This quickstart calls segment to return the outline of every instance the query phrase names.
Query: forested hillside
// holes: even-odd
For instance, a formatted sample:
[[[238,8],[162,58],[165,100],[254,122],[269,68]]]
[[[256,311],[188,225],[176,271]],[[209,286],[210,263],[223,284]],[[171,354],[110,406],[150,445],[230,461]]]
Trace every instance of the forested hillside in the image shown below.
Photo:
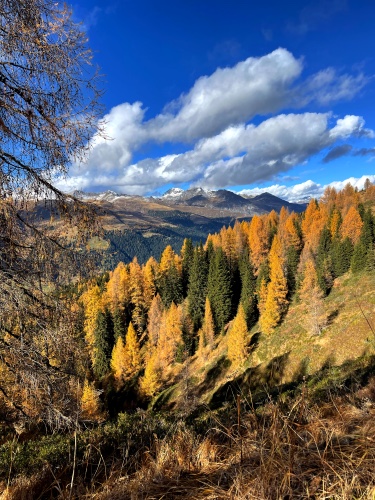
[[[308,305],[305,326],[311,335],[320,335],[327,324],[324,302],[336,279],[350,270],[354,273],[374,269],[374,216],[372,212],[375,188],[368,183],[365,191],[358,193],[349,185],[337,194],[334,189],[328,189],[320,201],[312,200],[303,214],[290,213],[283,208],[279,214],[273,211],[266,215],[254,216],[251,222],[236,223],[234,227],[223,228],[220,232],[209,236],[205,245],[194,246],[187,238],[178,256],[169,245],[164,249],[159,263],[152,257],[142,267],[135,256],[130,265],[119,264],[115,270],[106,276],[85,285],[80,300],[84,316],[83,329],[95,376],[97,381],[111,373],[118,388],[139,374],[139,394],[152,396],[168,383],[169,374],[175,363],[180,364],[194,354],[205,356],[213,347],[219,334],[226,334],[228,343],[228,358],[232,364],[240,366],[247,359],[250,329],[259,321],[259,329],[263,334],[272,335],[276,327],[282,323],[295,296]],[[133,339],[131,354],[127,334]]]
[[[46,308],[45,321],[50,324],[37,335],[22,334],[30,324],[35,329],[38,315],[23,318],[19,327],[10,322],[4,326],[2,341],[5,347],[1,363],[1,414],[4,444],[0,450],[1,476],[13,478],[26,473],[23,462],[36,446],[36,464],[44,452],[52,468],[66,453],[69,435],[116,419],[120,415],[128,432],[132,413],[138,422],[139,408],[162,411],[165,417],[180,414],[206,431],[211,424],[198,420],[208,411],[225,411],[229,398],[240,409],[243,402],[261,405],[287,390],[290,394],[311,379],[315,393],[319,395],[319,375],[335,366],[374,354],[375,260],[375,186],[368,182],[360,193],[348,184],[340,193],[330,188],[319,201],[311,200],[305,212],[298,214],[286,210],[253,217],[250,222],[239,222],[209,236],[204,244],[195,245],[186,238],[179,255],[168,244],[158,261],[152,257],[142,266],[135,256],[130,264],[119,263],[115,269],[87,280],[57,286],[45,285],[45,294],[56,296],[64,314],[58,316]],[[33,442],[12,452],[13,432],[28,442],[32,431],[41,434],[59,433],[62,441],[44,441],[41,450]],[[370,376],[373,364],[368,356],[356,367],[348,364],[343,376],[360,366],[366,380]],[[79,438],[80,475],[84,459],[81,448],[96,435],[88,431]],[[152,427],[154,436],[163,436],[169,424],[160,422],[164,430]],[[152,439],[146,431],[136,439]],[[107,452],[113,453],[108,433]],[[117,427],[104,432],[124,432]],[[24,353],[31,357],[25,362]],[[52,459],[54,446],[57,456]],[[236,391],[242,401],[235,398]]]

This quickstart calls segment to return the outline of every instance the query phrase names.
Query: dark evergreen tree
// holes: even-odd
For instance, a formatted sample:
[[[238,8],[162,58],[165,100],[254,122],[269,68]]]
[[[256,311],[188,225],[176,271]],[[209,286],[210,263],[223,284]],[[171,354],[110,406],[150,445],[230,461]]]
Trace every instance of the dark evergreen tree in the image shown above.
[[[126,329],[126,325],[125,314],[118,308],[116,308],[113,313],[112,315],[113,327],[114,337],[114,341],[115,343],[120,336],[125,342]]]
[[[357,244],[354,247],[353,256],[352,254],[351,263],[351,269],[353,273],[356,273],[361,271],[365,269],[366,265],[368,249],[365,245],[363,241],[359,240]]]
[[[324,294],[324,295],[328,295],[332,287],[333,283],[334,276],[333,269],[332,259],[330,254],[328,254],[325,259],[319,261],[319,265],[317,262],[317,270],[316,268],[317,273],[318,283]]]
[[[245,251],[239,262],[239,268],[241,280],[241,288],[240,303],[242,304],[244,311],[248,329],[249,329],[254,325],[258,318],[256,288],[256,276],[255,278],[253,267],[249,257],[248,251]]]
[[[169,308],[172,302],[176,304],[182,303],[183,295],[182,278],[178,271],[175,264],[173,262],[165,273],[164,272],[159,282],[158,291],[162,300],[164,307]]]
[[[215,249],[212,240],[210,239],[207,244],[206,252],[207,262],[211,262],[211,258],[212,258],[215,252]]]
[[[370,272],[375,271],[375,245],[371,244],[369,248],[367,253],[366,262],[366,270]]]
[[[360,240],[367,249],[375,242],[375,224],[373,216],[370,208],[364,212],[363,219],[363,225],[361,233]]]
[[[219,247],[211,258],[209,266],[207,293],[211,305],[215,328],[217,332],[223,331],[224,327],[230,318],[232,311],[232,295],[230,275],[226,258],[224,253],[221,247]]]
[[[206,253],[201,245],[195,248],[193,258],[188,287],[188,311],[193,324],[194,331],[197,331],[201,326],[205,308],[205,300],[207,293],[207,286],[208,264],[206,257]]]
[[[359,203],[357,208],[363,222],[364,221],[366,210],[365,212],[365,208],[363,204],[364,203]]]
[[[189,279],[193,261],[194,253],[194,249],[191,238],[186,238],[184,242],[181,253],[182,259],[182,284],[183,296],[186,297],[189,283]]]
[[[326,296],[329,292],[333,283],[333,274],[334,276],[331,254],[330,254],[332,243],[331,234],[328,228],[324,227],[321,234],[317,251],[316,263],[316,267],[318,282],[321,288]]]
[[[294,245],[291,245],[286,252],[286,273],[288,292],[288,300],[293,295],[296,289],[296,280],[298,264],[299,264],[300,252],[296,249]]]
[[[347,236],[343,241],[340,241],[339,238],[335,238],[332,243],[331,250],[331,256],[332,260],[333,272],[334,277],[338,277],[345,273],[350,269],[350,265],[351,259],[353,252],[353,244]]]
[[[373,246],[375,242],[375,222],[370,208],[363,212],[363,225],[359,241],[355,246],[351,261],[351,268],[354,273],[361,271],[371,265],[372,258],[371,254],[373,250]]]
[[[268,283],[270,279],[270,274],[268,258],[262,262],[262,263],[259,268],[256,283],[256,288],[257,292],[259,292],[262,281],[263,281],[267,284]]]
[[[99,379],[108,373],[110,366],[110,359],[114,343],[113,326],[112,319],[110,313],[106,310],[104,313],[100,311],[98,312],[94,334],[95,340],[95,357],[93,363],[93,371],[96,378]]]

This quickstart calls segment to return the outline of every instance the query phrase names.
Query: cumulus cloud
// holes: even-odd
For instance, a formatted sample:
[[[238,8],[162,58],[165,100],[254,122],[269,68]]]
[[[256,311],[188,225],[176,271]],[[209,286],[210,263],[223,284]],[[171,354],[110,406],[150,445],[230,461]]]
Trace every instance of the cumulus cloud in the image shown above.
[[[348,155],[352,149],[352,146],[349,144],[345,144],[334,147],[330,150],[322,160],[323,163],[328,163],[343,156]]]
[[[290,202],[298,202],[307,201],[312,198],[320,198],[328,186],[333,187],[338,191],[343,189],[345,185],[349,183],[360,190],[364,188],[365,181],[368,179],[373,183],[375,183],[375,175],[369,174],[371,175],[363,175],[362,177],[358,178],[351,177],[342,181],[335,181],[328,184],[324,185],[308,180],[302,183],[292,186],[288,186],[276,184],[263,188],[244,189],[237,193],[241,195],[256,196],[261,194],[267,192],[286,200]]]
[[[353,137],[374,137],[374,132],[365,129],[362,117],[350,115],[340,118],[331,127],[332,117],[331,113],[293,113],[276,115],[284,108],[300,108],[311,102],[327,104],[338,99],[350,98],[367,83],[364,76],[339,75],[329,68],[301,82],[303,62],[285,49],[280,48],[262,57],[251,57],[231,67],[219,68],[211,75],[199,78],[188,92],[166,106],[161,113],[150,119],[145,119],[146,109],[141,102],[118,104],[103,119],[106,124],[106,139],[95,135],[90,142],[91,151],[84,165],[72,165],[68,179],[57,179],[57,185],[63,189],[103,190],[110,189],[129,193],[144,194],[154,190],[166,183],[199,183],[212,188],[244,184],[270,179],[305,161],[326,147],[337,148],[336,142],[347,141]],[[143,153],[146,145],[153,144],[169,144],[172,152],[174,143],[185,144],[185,153],[148,158]],[[257,126],[249,122],[256,116],[267,117]]]
[[[290,87],[293,81],[302,73],[302,62],[298,60],[288,51],[280,48],[265,56],[257,58],[251,57],[230,68],[219,68],[212,75],[199,78],[189,92],[170,104],[163,113],[147,123],[147,127],[151,137],[158,141],[169,141],[173,140],[188,141],[203,137],[212,136],[230,125],[244,122],[259,114],[263,115],[274,112],[287,104],[290,98]],[[177,109],[176,114],[170,111]]]
[[[156,159],[148,158],[129,165],[123,164],[121,168],[113,169],[110,162],[106,162],[107,168],[97,169],[95,180],[91,179],[91,185],[96,189],[102,189],[106,186],[128,193],[143,194],[154,190],[167,183],[192,183],[209,188],[216,188],[234,185],[249,184],[270,179],[281,172],[285,172],[338,141],[360,133],[364,126],[363,121],[358,117],[349,116],[339,120],[329,129],[330,113],[305,113],[303,114],[285,114],[270,118],[257,126],[250,124],[229,127],[216,136],[200,140],[193,149],[177,155],[168,155]],[[90,176],[78,176],[76,184],[81,189],[89,189]]]

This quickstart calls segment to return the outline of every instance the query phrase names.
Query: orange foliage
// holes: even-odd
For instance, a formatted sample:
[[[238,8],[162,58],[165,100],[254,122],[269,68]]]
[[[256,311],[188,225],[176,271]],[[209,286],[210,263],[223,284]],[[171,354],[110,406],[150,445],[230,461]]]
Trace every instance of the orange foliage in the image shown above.
[[[250,224],[249,233],[249,243],[251,254],[252,262],[257,272],[261,264],[265,258],[267,254],[269,249],[267,216],[261,216],[255,215],[252,219]]]
[[[248,333],[246,319],[244,309],[242,304],[240,303],[237,314],[233,321],[228,333],[228,357],[231,362],[233,367],[239,366],[246,360],[248,353],[247,344],[248,346]]]
[[[287,281],[284,272],[284,261],[282,253],[282,248],[280,240],[276,234],[273,240],[269,256],[270,274],[270,281],[267,288],[267,297],[265,301],[264,307],[260,317],[260,324],[261,328],[264,333],[271,333],[281,320],[282,316],[285,312],[287,304],[287,295],[288,291],[287,286]]]
[[[314,252],[317,250],[321,233],[324,227],[328,220],[328,214],[326,206],[324,204],[320,205],[315,201],[317,200],[312,199],[309,204],[305,212],[303,220],[301,225],[305,246],[307,248]]]
[[[344,240],[347,237],[349,237],[353,244],[357,243],[360,237],[361,231],[363,226],[363,222],[357,209],[353,206],[351,206],[348,211],[343,220],[341,228],[341,235]]]

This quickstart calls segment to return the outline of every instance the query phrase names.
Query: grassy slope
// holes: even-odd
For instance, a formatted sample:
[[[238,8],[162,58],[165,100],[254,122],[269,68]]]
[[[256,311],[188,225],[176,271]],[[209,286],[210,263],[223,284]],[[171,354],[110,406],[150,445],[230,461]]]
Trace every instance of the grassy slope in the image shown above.
[[[254,398],[263,397],[265,390],[282,390],[297,384],[304,376],[308,378],[325,367],[343,365],[364,356],[369,357],[375,353],[375,272],[355,275],[348,273],[336,280],[330,294],[325,300],[325,309],[329,323],[320,336],[312,336],[308,331],[306,324],[307,311],[305,305],[293,301],[283,322],[271,335],[267,336],[260,333],[257,324],[249,334],[249,347],[252,352],[242,368],[234,370],[226,358],[226,336],[220,336],[217,340],[215,351],[207,354],[205,360],[194,355],[187,369],[175,374],[175,379],[170,387],[160,395],[154,403],[156,408],[173,407],[182,408],[186,403],[186,397],[190,398],[190,405],[203,403],[214,407],[218,406],[233,393],[240,391],[248,396],[250,388]],[[191,375],[186,377],[186,371]]]

